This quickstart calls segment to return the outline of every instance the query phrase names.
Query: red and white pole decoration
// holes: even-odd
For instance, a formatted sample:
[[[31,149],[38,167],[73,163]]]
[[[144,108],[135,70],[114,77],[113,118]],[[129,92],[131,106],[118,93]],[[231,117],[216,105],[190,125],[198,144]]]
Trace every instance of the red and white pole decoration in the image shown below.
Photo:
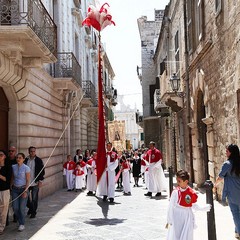
[[[99,123],[98,138],[97,159],[96,163],[97,171],[97,181],[98,183],[106,167],[107,162],[106,151],[105,144],[106,146],[105,125],[104,107],[103,92],[103,77],[102,70],[101,47],[101,37],[100,32],[107,26],[112,24],[114,25],[116,24],[112,21],[112,17],[108,10],[110,6],[108,3],[104,3],[99,10],[94,6],[92,5],[89,6],[88,9],[87,17],[83,20],[82,25],[86,25],[94,28],[98,31],[99,35],[98,56],[98,117]]]

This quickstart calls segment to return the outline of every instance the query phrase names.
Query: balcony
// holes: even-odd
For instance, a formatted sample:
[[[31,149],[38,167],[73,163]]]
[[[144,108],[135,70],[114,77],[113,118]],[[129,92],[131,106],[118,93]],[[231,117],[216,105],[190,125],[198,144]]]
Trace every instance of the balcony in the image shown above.
[[[156,113],[162,117],[170,116],[169,115],[169,108],[166,104],[161,101],[160,89],[156,89],[154,93],[154,109]]]
[[[53,70],[51,74],[55,79],[54,80],[54,84],[57,89],[66,89],[75,90],[79,88],[79,86],[82,87],[82,82],[81,67],[77,60],[72,52],[62,52],[57,54],[57,61],[54,65]]]
[[[180,111],[183,107],[183,98],[180,97],[176,95],[176,93],[172,91],[170,84],[169,77],[170,76],[166,75],[166,71],[164,71],[162,75],[160,77],[160,92],[159,90],[160,97],[159,95],[160,101],[161,103],[166,105],[171,108],[174,112],[176,112]]]
[[[104,90],[105,89],[104,93],[106,98],[110,100],[111,98],[112,100],[114,91],[113,87],[108,86],[105,86]]]
[[[57,28],[51,17],[40,0],[0,0],[0,43],[1,41],[0,50],[8,54],[13,54],[16,52],[24,58],[36,58],[40,59],[40,62],[47,63],[56,62],[57,44]],[[25,61],[30,64],[31,61]]]
[[[95,107],[97,106],[97,97],[95,87],[93,83],[89,80],[87,80],[82,82],[83,92],[84,90],[84,96],[83,100],[82,100],[84,104]]]

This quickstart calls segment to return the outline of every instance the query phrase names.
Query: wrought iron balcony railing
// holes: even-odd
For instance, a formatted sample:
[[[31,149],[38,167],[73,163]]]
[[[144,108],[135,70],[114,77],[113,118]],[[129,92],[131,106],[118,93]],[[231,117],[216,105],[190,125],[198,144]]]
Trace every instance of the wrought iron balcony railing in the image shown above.
[[[30,27],[50,51],[56,57],[57,49],[57,28],[54,22],[49,14],[40,0],[0,0],[0,26],[9,26],[26,25]]]
[[[85,81],[82,82],[83,88],[83,90],[85,94],[84,95],[85,98],[90,98],[92,103],[93,103],[93,106],[97,106],[97,99],[95,87],[93,83],[89,80]]]
[[[52,76],[56,78],[73,78],[82,88],[82,82],[81,67],[77,60],[72,52],[60,52],[62,53],[57,53],[57,61],[54,65]]]

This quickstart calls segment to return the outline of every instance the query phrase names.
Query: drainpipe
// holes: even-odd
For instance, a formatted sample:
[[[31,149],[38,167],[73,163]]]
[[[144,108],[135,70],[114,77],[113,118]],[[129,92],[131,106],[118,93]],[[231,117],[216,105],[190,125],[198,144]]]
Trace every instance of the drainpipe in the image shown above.
[[[186,89],[186,93],[187,107],[186,105],[187,111],[187,123],[189,124],[191,121],[191,101],[190,88],[189,69],[189,61],[188,42],[188,38],[187,19],[187,0],[184,0],[183,13],[184,11],[184,32],[185,56],[185,75]],[[189,151],[190,169],[191,181],[192,183],[196,180],[194,178],[193,159],[192,140],[191,129],[189,125],[188,127],[188,137]]]

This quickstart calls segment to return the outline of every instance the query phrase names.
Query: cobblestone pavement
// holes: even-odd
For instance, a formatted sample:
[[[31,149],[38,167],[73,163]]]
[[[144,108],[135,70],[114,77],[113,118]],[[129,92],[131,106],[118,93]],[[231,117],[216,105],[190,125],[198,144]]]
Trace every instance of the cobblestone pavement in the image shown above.
[[[132,196],[123,196],[122,191],[116,191],[115,203],[104,202],[100,199],[94,196],[86,196],[86,191],[81,193],[69,192],[64,189],[58,191],[52,195],[40,201],[38,213],[35,219],[26,218],[26,229],[22,232],[17,232],[17,224],[12,221],[0,239],[9,240],[68,240],[75,240],[79,239],[84,240],[140,240],[162,240],[166,239],[167,230],[165,228],[168,203],[168,193],[164,192],[161,197],[154,197],[150,198],[143,195],[146,191],[143,182],[140,187],[132,188]],[[234,239],[233,224],[229,208],[223,206],[215,201],[215,209],[217,232],[217,240],[230,240]],[[196,218],[198,227],[195,231],[194,240],[207,240],[207,220],[206,213],[200,212],[196,212]],[[199,203],[205,203],[205,194],[199,193]]]

